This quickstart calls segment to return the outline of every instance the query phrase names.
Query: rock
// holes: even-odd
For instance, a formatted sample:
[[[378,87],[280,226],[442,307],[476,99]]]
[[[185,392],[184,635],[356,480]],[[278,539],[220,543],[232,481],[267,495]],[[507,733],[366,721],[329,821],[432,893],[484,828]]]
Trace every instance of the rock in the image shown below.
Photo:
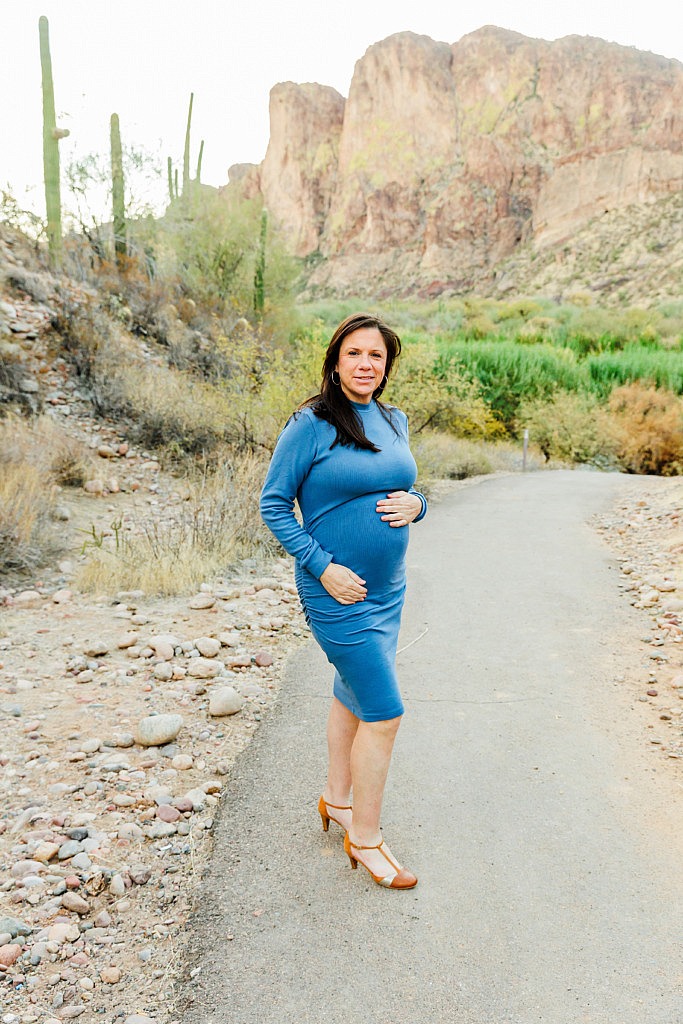
[[[128,632],[117,642],[117,647],[122,650],[126,650],[134,646],[137,642],[139,638],[139,634],[132,632]]]
[[[97,450],[97,454],[101,457],[107,459],[116,458],[116,453],[113,448],[105,444],[101,444]]]
[[[0,920],[0,933],[8,933],[13,938],[20,936],[26,936],[31,935],[33,929],[26,922],[10,917],[2,917]]]
[[[167,838],[176,833],[176,828],[173,823],[159,822],[149,826],[145,831],[148,837],[153,840]]]
[[[267,652],[259,651],[255,656],[254,660],[256,665],[260,667],[268,667],[274,664],[274,659],[271,654]]]
[[[137,802],[136,798],[128,794],[120,793],[115,795],[112,802],[118,807],[133,807]]]
[[[181,816],[181,812],[176,808],[168,804],[162,804],[156,808],[156,815],[162,822],[173,823],[179,820]]]
[[[52,598],[53,603],[58,604],[65,604],[71,602],[73,598],[73,592],[70,590],[65,588],[56,591],[53,593]]]
[[[173,679],[174,675],[174,667],[167,662],[163,662],[154,666],[153,671],[153,677],[161,681],[169,681]]]
[[[126,1017],[123,1024],[155,1024],[155,1020],[148,1016],[141,1014],[133,1014]]]
[[[33,851],[33,859],[43,864],[47,864],[57,853],[59,849],[59,845],[51,842],[43,842]]]
[[[119,874],[113,875],[109,884],[109,891],[112,896],[117,897],[123,896],[125,892],[125,884],[121,875]]]
[[[243,655],[239,656],[235,655],[226,657],[226,666],[231,669],[242,668],[251,668],[252,664],[251,656]]]
[[[68,840],[60,845],[57,856],[60,861],[69,859],[81,852],[83,849],[81,842],[74,840]]]
[[[213,594],[205,593],[199,593],[192,597],[188,603],[188,608],[195,610],[206,610],[212,608],[216,602],[216,598]]]
[[[221,647],[221,643],[218,639],[207,637],[201,637],[195,640],[195,646],[202,656],[206,658],[215,658],[220,651]]]
[[[232,715],[238,713],[243,707],[244,701],[241,695],[231,686],[226,686],[212,691],[209,700],[209,714],[216,717]]]
[[[25,590],[14,596],[13,603],[16,609],[39,607],[42,603],[42,598],[39,592],[32,590]]]
[[[184,813],[193,811],[194,807],[190,794],[176,798],[172,801],[172,805]]]
[[[131,867],[128,872],[129,876],[134,884],[139,885],[145,885],[150,880],[152,873],[150,869],[143,865],[138,864]]]
[[[176,738],[183,724],[182,716],[177,714],[162,714],[143,718],[138,722],[136,732],[136,741],[142,746],[158,746],[169,742]]]
[[[90,912],[90,907],[88,903],[84,898],[73,892],[66,892],[61,898],[61,902],[63,907],[68,910],[76,913],[82,916]]]
[[[22,947],[17,944],[7,944],[0,947],[0,965],[6,968],[12,966],[20,956],[22,952]]]
[[[172,767],[179,771],[183,771],[191,769],[193,767],[194,761],[190,755],[184,754],[178,754],[172,758],[171,763]]]
[[[220,673],[221,663],[202,657],[198,657],[191,660],[188,669],[188,673],[191,677],[198,678],[213,678]]]
[[[135,742],[135,739],[132,733],[126,732],[114,733],[108,741],[108,746],[119,748],[127,748],[133,746]]]
[[[206,807],[207,801],[207,795],[202,789],[196,788],[187,792],[184,796],[184,800],[190,802],[191,806],[190,810],[201,811]],[[180,800],[178,800],[173,802],[180,810]]]
[[[106,655],[110,652],[110,645],[105,641],[101,639],[94,639],[89,641],[84,645],[83,652],[86,657],[94,658]]]
[[[44,870],[44,864],[34,860],[25,860],[14,863],[10,871],[11,877],[17,879],[23,879],[28,876],[38,874]]]
[[[83,489],[86,493],[98,496],[103,494],[105,490],[105,482],[101,479],[97,478],[86,482],[83,486]]]
[[[172,634],[163,634],[151,637],[148,643],[157,656],[166,660],[174,658],[175,648],[179,646],[181,642],[177,637]]]
[[[80,931],[78,925],[64,922],[59,922],[50,926],[47,933],[47,941],[56,943],[57,945],[61,945],[65,942],[73,942],[77,941],[80,935]]]
[[[71,862],[71,867],[79,871],[87,871],[92,866],[92,862],[86,852],[75,854]]]

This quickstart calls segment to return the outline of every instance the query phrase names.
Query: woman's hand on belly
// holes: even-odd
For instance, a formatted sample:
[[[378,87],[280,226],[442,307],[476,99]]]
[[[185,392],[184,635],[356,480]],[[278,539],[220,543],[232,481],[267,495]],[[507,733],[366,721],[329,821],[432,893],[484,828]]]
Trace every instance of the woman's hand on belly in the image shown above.
[[[386,498],[378,500],[376,510],[380,515],[383,522],[388,522],[391,527],[403,527],[412,522],[422,511],[422,501],[417,495],[404,491],[397,491],[388,493]]]
[[[364,600],[367,595],[367,590],[363,579],[346,566],[332,562],[327,567],[320,577],[320,582],[328,593],[339,603],[345,605],[350,605]]]

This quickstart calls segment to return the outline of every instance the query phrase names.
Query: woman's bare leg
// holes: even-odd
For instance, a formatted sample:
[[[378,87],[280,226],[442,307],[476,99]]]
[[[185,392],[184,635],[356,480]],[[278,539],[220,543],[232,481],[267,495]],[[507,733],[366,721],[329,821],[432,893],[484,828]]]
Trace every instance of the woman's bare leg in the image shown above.
[[[344,807],[351,803],[350,793],[352,784],[351,765],[351,753],[360,722],[337,698],[333,697],[328,720],[327,734],[329,762],[327,783],[323,795],[326,802],[333,805]],[[352,820],[350,811],[341,812],[337,811],[333,814],[347,830]]]
[[[384,790],[395,739],[402,719],[398,717],[390,720],[375,722],[359,722],[352,748],[350,761],[353,790],[353,813],[349,836],[352,843],[363,846],[375,846],[381,842],[380,819]],[[391,869],[385,857],[377,851],[370,850],[360,853],[358,859],[362,860],[374,874],[385,876]]]

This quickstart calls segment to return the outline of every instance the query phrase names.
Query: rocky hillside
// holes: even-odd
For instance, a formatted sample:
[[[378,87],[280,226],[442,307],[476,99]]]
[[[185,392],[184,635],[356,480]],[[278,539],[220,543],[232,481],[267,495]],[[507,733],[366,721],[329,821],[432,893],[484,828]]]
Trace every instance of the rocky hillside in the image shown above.
[[[308,293],[377,294],[397,292],[427,294],[494,290],[499,263],[520,252],[564,254],[579,230],[616,211],[631,210],[640,223],[643,209],[669,200],[683,188],[683,67],[679,62],[589,37],[572,36],[549,42],[488,26],[450,45],[408,32],[394,35],[370,47],[355,69],[348,100],[324,85],[283,83],[271,90],[271,141],[260,167],[236,166],[230,180],[251,195],[259,193],[289,239],[294,252],[308,261]],[[662,217],[654,215],[648,254],[665,268],[674,262],[656,226]],[[651,282],[641,288],[637,272],[631,289],[636,299],[651,299]],[[660,288],[657,297],[680,292],[680,276],[674,291]],[[601,298],[617,297],[618,289],[602,289]],[[681,204],[673,208],[680,235]]]

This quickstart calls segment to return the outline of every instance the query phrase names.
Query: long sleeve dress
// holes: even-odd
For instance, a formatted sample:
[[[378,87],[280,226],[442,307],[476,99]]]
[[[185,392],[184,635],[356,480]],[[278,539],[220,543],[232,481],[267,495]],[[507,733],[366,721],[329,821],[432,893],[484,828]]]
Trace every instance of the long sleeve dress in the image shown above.
[[[381,451],[377,452],[335,444],[336,429],[307,407],[293,415],[279,437],[261,495],[262,518],[288,553],[295,557],[295,578],[304,613],[314,636],[335,669],[333,694],[357,717],[365,721],[389,720],[404,713],[395,671],[397,640],[405,592],[405,557],[409,536],[409,527],[391,527],[376,510],[376,502],[396,490],[410,491],[420,496],[424,507],[415,522],[425,516],[427,500],[413,488],[417,467],[409,448],[407,418],[400,410],[384,406],[393,423],[389,423],[374,400],[367,405],[351,402],[362,423],[366,435]],[[331,561],[349,567],[365,581],[366,599],[351,605],[341,605],[325,589],[318,579]],[[295,498],[302,514],[301,526],[293,515]]]

